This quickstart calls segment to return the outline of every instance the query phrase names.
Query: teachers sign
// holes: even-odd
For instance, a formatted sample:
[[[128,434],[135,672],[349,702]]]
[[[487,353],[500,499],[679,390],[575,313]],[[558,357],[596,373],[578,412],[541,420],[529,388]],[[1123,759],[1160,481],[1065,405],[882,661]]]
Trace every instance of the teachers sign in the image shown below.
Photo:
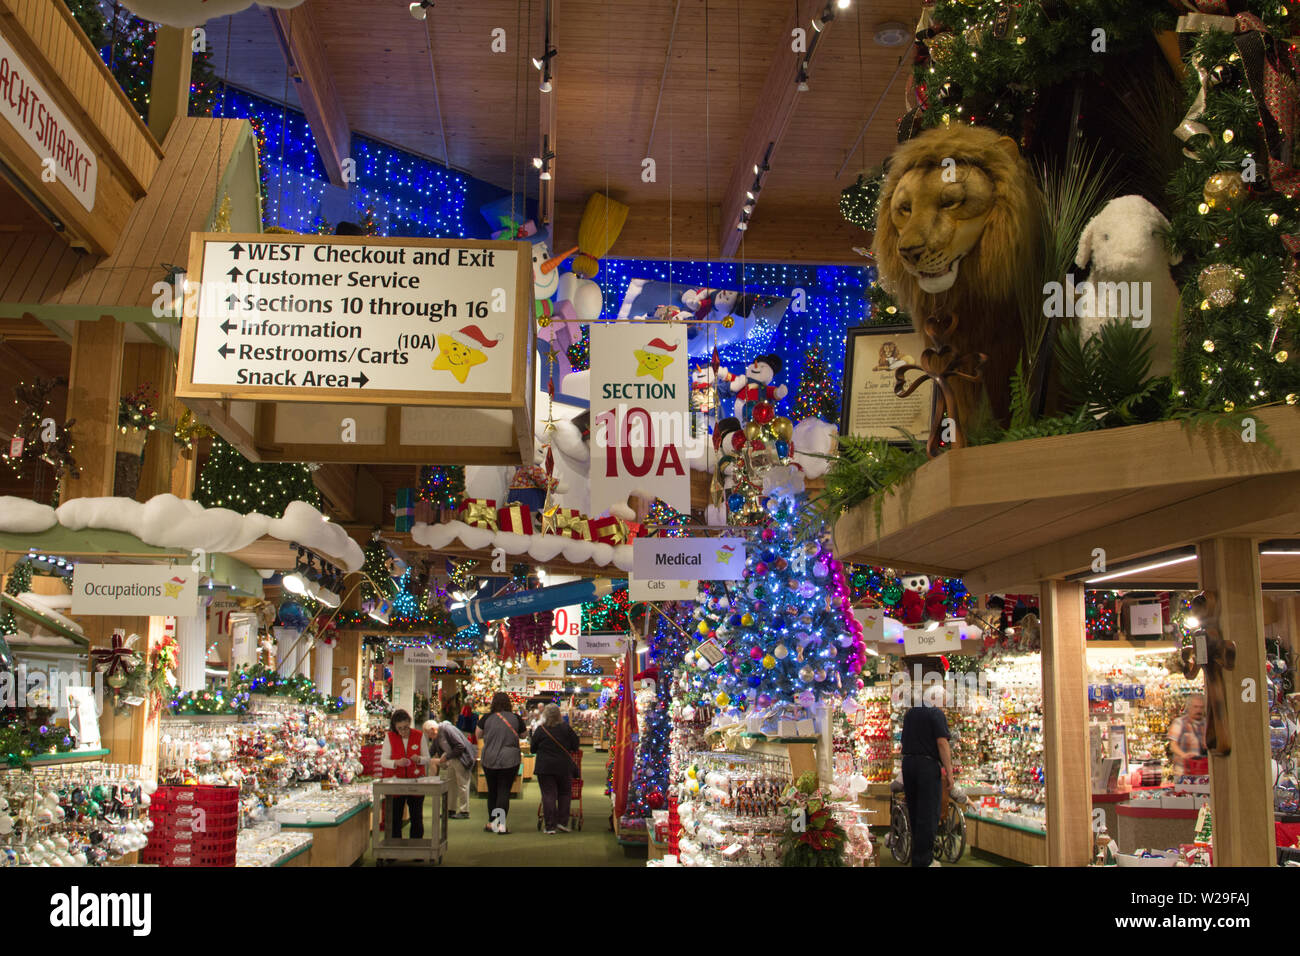
[[[590,512],[596,516],[615,506],[625,506],[631,493],[661,498],[679,512],[690,512],[689,435],[689,376],[685,326],[638,323],[604,323],[590,326],[592,452],[590,470]]]

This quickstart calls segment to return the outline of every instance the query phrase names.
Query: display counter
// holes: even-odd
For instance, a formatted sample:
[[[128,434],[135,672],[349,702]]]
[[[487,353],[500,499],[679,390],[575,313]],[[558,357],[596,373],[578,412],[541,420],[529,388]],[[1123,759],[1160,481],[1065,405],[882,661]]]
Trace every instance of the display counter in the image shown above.
[[[978,850],[1028,865],[1047,866],[1046,832],[1042,830],[1007,820],[999,820],[982,816],[976,810],[966,810],[967,844],[973,850]]]
[[[1118,848],[1121,852],[1130,853],[1142,848],[1170,848],[1193,842],[1198,811],[1196,807],[1167,807],[1151,801],[1149,806],[1142,803],[1121,803],[1116,805],[1117,825],[1115,836]]]

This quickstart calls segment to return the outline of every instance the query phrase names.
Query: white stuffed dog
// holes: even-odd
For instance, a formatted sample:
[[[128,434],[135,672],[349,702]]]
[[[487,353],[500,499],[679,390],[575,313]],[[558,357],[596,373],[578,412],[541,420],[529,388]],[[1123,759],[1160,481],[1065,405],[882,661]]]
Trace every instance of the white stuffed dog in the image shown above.
[[[1179,310],[1179,291],[1168,269],[1182,260],[1168,253],[1163,239],[1169,223],[1156,207],[1139,195],[1125,195],[1109,201],[1087,224],[1080,235],[1075,262],[1081,268],[1092,262],[1088,281],[1077,286],[1079,301],[1075,309],[1084,340],[1114,317],[1132,321],[1139,327],[1149,327],[1153,349],[1151,374],[1158,377],[1172,373],[1175,328]]]

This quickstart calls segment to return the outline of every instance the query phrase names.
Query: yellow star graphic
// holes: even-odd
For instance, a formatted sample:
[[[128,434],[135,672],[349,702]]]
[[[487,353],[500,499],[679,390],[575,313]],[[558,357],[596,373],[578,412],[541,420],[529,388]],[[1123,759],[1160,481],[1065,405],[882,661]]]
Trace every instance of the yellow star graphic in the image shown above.
[[[719,550],[716,554],[717,561],[721,564],[727,564],[732,556],[731,552]]]
[[[184,586],[184,582],[180,583],[164,582],[163,586],[165,592],[165,596],[169,598],[178,598]]]
[[[651,353],[641,349],[636,349],[634,354],[638,361],[637,376],[649,375],[662,382],[663,378],[663,369],[674,361],[673,357],[655,353]]]
[[[432,363],[432,370],[448,370],[460,383],[465,384],[471,367],[487,362],[487,356],[481,351],[460,343],[449,335],[438,335],[437,340],[441,351]]]

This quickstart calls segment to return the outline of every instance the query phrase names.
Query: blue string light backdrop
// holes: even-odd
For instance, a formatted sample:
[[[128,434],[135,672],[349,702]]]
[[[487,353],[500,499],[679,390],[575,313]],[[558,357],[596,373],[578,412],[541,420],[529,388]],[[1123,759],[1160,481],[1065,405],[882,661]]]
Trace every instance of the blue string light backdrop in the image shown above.
[[[678,261],[609,258],[601,261],[597,281],[602,287],[606,317],[616,315],[632,279],[667,281],[684,290],[700,286],[791,298],[797,288],[803,290],[803,312],[790,306],[775,331],[766,327],[719,351],[721,362],[738,375],[755,356],[772,353],[782,357],[784,368],[777,381],[788,386],[790,394],[780,404],[780,413],[789,413],[801,382],[808,348],[818,345],[828,365],[832,384],[842,380],[846,328],[871,320],[866,292],[877,276],[874,267],[757,263]],[[352,154],[357,163],[357,181],[347,190],[351,208],[338,217],[359,221],[368,209],[373,210],[380,235],[487,239],[490,227],[477,208],[506,193],[436,162],[353,133]],[[249,119],[257,125],[265,194],[264,223],[302,232],[314,232],[329,217],[324,214],[329,196],[341,193],[329,184],[304,114],[234,88],[217,93],[216,115]],[[827,217],[839,215],[836,209],[827,209]]]

